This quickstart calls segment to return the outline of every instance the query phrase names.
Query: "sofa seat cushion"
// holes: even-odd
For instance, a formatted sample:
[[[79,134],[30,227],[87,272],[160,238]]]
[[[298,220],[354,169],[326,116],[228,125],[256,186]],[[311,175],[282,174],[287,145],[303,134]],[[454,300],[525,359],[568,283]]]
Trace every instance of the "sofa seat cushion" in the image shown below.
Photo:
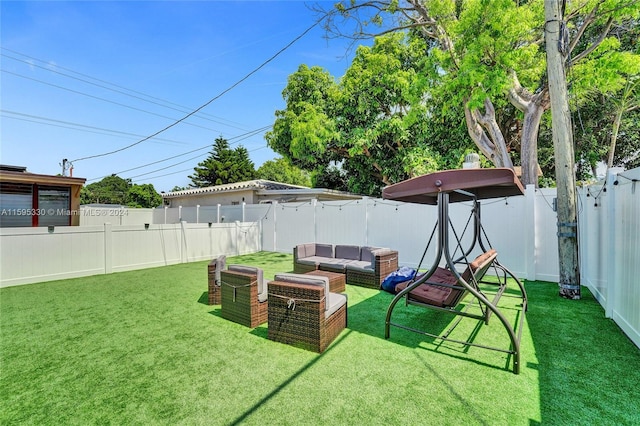
[[[297,261],[298,263],[308,265],[316,265],[316,266],[323,262],[325,262],[331,258],[320,257],[322,256],[317,256],[313,255],[315,256],[311,256],[303,258],[299,258]]]
[[[333,259],[325,259],[318,264],[319,269],[322,269],[330,271],[334,271],[344,273],[347,265],[351,261],[348,259],[340,259],[337,258]]]
[[[349,270],[361,272],[369,272],[374,273],[374,269],[372,266],[371,262],[364,261],[360,260],[362,261],[353,261],[349,262],[346,266],[346,269]]]
[[[433,306],[444,307],[446,301],[452,293],[453,289],[445,287],[443,287],[427,284],[422,284],[410,292],[411,299]],[[398,292],[406,287],[406,283],[403,283],[396,286],[396,291]]]

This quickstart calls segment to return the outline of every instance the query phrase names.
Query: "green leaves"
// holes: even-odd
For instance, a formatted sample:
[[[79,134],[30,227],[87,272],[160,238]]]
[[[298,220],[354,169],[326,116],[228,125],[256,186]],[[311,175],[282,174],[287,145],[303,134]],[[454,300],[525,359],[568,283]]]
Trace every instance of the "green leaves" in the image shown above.
[[[87,185],[81,189],[81,204],[110,204],[123,205],[136,208],[153,208],[162,204],[162,197],[156,191],[152,184],[132,184],[130,179],[124,179],[115,175],[104,177],[101,181]]]
[[[235,149],[231,149],[227,140],[219,136],[215,141],[213,149],[208,158],[198,164],[194,169],[194,174],[189,176],[192,182],[191,186],[197,188],[245,181],[254,179],[255,173],[254,165],[249,158],[248,152],[245,147],[240,146]]]
[[[347,181],[347,190],[368,195],[379,195],[383,186],[405,179],[421,171],[436,170],[448,161],[447,146],[441,143],[441,139],[432,137],[428,130],[439,128],[452,145],[471,144],[464,132],[453,129],[464,129],[464,122],[459,120],[453,123],[441,110],[442,102],[430,95],[434,83],[441,77],[428,56],[429,47],[425,39],[412,34],[395,33],[376,38],[372,46],[359,46],[350,67],[339,82],[322,69],[303,65],[289,79],[283,94],[287,105],[285,110],[277,111],[273,130],[267,134],[268,145],[277,152],[309,171],[316,170],[320,176],[324,176],[332,163],[338,162],[340,177],[316,180],[341,185]]]

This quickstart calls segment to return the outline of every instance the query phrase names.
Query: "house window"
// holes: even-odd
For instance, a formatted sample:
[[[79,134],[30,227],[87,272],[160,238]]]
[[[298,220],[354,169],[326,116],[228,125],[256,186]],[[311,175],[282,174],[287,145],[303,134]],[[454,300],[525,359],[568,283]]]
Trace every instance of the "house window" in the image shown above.
[[[38,191],[38,211],[47,213],[39,215],[38,222],[38,226],[47,226],[51,225],[60,226],[66,226],[70,225],[71,214],[70,209],[70,189],[63,187],[53,187],[39,186]]]
[[[32,226],[32,216],[33,186],[29,184],[13,183],[8,183],[4,182],[0,184],[0,227],[28,227]]]

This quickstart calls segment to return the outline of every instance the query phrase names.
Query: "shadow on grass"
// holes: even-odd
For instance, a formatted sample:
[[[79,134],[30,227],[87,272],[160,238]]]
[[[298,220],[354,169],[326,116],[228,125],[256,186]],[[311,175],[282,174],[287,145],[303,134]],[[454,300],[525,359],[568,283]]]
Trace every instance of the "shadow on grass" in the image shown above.
[[[455,325],[458,316],[445,312],[410,305],[406,306],[402,300],[395,307],[391,320],[392,322],[427,332],[436,335],[441,335],[453,327],[452,335],[457,335],[457,340],[462,340],[474,343],[485,323],[472,318],[462,318],[460,324]],[[471,346],[445,340],[395,327],[391,327],[388,341],[408,347],[435,352],[454,358],[472,362],[476,364],[501,370],[511,370],[512,357],[508,356],[504,366],[488,363],[470,358],[467,354]],[[348,329],[379,338],[384,339],[386,313],[389,305],[393,298],[391,294],[382,291],[375,295],[348,307]],[[508,336],[505,340],[505,350],[509,345]]]
[[[640,381],[640,350],[635,346],[612,320],[604,318],[604,311],[586,287],[582,287],[582,300],[568,300],[560,297],[556,283],[529,282],[526,287],[531,300],[536,300],[530,307],[527,318],[538,362],[541,414],[541,424],[639,424],[640,402],[637,391],[637,385]],[[533,421],[529,424],[539,424]]]
[[[347,332],[340,335],[322,354],[318,354],[315,358],[306,364],[301,368],[267,394],[229,424],[232,425],[237,425],[242,423],[260,407],[274,397],[283,390],[291,383],[315,364],[319,361],[336,346],[350,334],[349,329]],[[260,333],[265,332],[265,339],[266,337],[266,328],[260,327],[258,329],[254,329],[252,332]]]
[[[209,305],[208,302],[208,292],[203,292],[201,296],[200,297],[197,302],[205,305]]]

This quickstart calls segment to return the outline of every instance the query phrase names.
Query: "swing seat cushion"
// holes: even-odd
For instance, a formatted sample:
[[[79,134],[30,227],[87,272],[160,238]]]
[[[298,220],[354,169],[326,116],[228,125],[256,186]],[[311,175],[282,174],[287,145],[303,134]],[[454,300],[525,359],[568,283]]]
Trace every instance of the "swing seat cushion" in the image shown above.
[[[443,268],[437,268],[433,275],[429,279],[429,284],[422,284],[410,292],[410,298],[416,301],[434,306],[442,307],[449,306],[457,299],[462,291],[461,289],[438,286],[436,283],[451,285],[457,285],[457,278],[448,270]],[[406,281],[397,285],[395,289],[396,294],[405,288],[411,281]]]
[[[460,286],[455,275],[450,270],[438,267],[431,276],[426,283],[420,285],[414,289],[409,293],[409,297],[416,301],[430,305],[440,307],[452,307],[458,304],[462,298],[463,294],[466,290],[461,287],[452,288],[437,285],[442,284],[454,286]],[[482,279],[490,266],[497,256],[495,248],[488,251],[481,254],[472,261],[461,275],[465,281],[471,281],[474,276],[477,281]],[[395,289],[396,293],[402,291],[412,281],[407,281],[397,285]]]

